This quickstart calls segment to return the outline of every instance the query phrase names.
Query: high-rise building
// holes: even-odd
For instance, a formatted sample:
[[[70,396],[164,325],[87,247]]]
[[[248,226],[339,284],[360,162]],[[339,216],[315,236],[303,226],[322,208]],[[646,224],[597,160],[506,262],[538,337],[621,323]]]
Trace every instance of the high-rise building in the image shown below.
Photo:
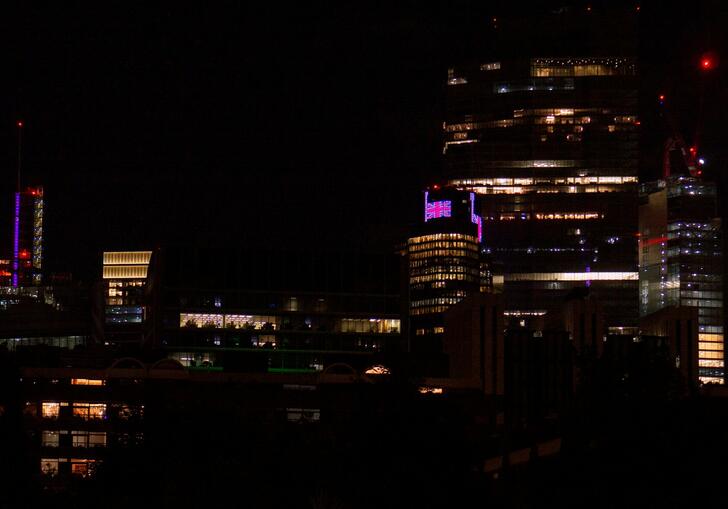
[[[43,253],[43,187],[28,187],[25,191],[15,193],[14,198],[12,252],[10,271],[10,283],[12,287],[37,286],[41,284],[42,278],[41,274]]]
[[[128,324],[141,324],[145,316],[145,308],[142,300],[144,286],[152,251],[116,251],[103,253],[104,307],[104,319],[108,333],[115,327],[128,328]],[[139,326],[131,326],[136,330]]]
[[[459,191],[453,188],[440,189],[436,186],[424,192],[423,221],[419,226],[417,233],[408,239],[406,250],[408,273],[408,328],[411,350],[436,352],[441,350],[445,323],[444,312],[468,296],[489,289],[489,272],[481,254],[482,222],[475,209],[475,194]]]
[[[721,221],[718,216],[716,185],[698,178],[684,175],[677,175],[641,186],[641,201],[639,209],[640,255],[640,314],[645,316],[669,306],[698,307],[698,362],[700,379],[704,382],[723,383],[724,369],[724,331],[722,237]]]
[[[444,171],[449,184],[477,194],[478,212],[483,218],[484,246],[495,265],[503,268],[505,305],[508,312],[541,313],[550,310],[574,288],[587,286],[603,305],[607,327],[636,327],[638,318],[637,222],[638,174],[638,100],[637,65],[629,35],[619,38],[634,21],[634,16],[606,17],[565,11],[546,13],[537,20],[519,20],[520,28],[511,30],[499,21],[497,31],[504,34],[496,47],[498,52],[475,62],[449,69],[447,83],[447,110],[443,130]]]

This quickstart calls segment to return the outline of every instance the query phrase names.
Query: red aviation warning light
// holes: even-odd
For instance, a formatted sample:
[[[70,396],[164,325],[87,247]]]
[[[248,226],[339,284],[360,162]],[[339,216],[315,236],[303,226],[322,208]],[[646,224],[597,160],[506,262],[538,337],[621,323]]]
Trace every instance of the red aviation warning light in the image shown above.
[[[18,128],[22,128],[24,125],[23,121],[22,120],[18,120],[16,123],[16,125]]]
[[[717,54],[713,52],[707,52],[702,55],[700,59],[699,66],[700,70],[707,72],[717,68],[719,59]]]

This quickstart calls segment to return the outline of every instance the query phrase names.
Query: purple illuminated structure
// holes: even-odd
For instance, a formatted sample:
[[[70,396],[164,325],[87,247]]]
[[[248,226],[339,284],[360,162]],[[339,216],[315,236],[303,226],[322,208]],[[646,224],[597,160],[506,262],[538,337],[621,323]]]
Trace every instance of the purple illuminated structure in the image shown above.
[[[483,238],[482,223],[482,218],[474,212],[476,211],[475,203],[475,193],[471,191],[470,195],[471,211],[471,221],[477,225],[478,231],[478,241],[482,242]]]
[[[15,192],[14,226],[13,245],[12,286],[17,288],[18,284],[19,256],[19,245],[20,223],[20,192]]]
[[[13,223],[13,246],[10,284],[14,287],[36,286],[41,284],[41,279],[43,243],[43,214],[44,210],[43,187],[28,187],[25,191],[15,193],[15,205]]]

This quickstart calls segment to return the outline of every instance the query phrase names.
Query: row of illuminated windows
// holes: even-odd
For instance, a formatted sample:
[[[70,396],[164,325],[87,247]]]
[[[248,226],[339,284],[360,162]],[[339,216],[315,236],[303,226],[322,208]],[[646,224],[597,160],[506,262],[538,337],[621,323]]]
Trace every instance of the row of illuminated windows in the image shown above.
[[[636,272],[551,272],[549,273],[513,273],[505,275],[505,281],[585,281],[608,280],[638,280],[640,275]]]
[[[713,367],[720,368],[724,367],[724,362],[725,361],[721,360],[699,359],[699,367]]]
[[[81,447],[85,448],[102,447],[106,447],[107,443],[107,439],[106,432],[78,431],[74,430],[70,432],[71,436],[71,443],[72,447]],[[61,434],[68,434],[68,431],[52,431],[46,430],[42,432],[41,443],[42,447],[59,447],[61,440]]]
[[[272,315],[248,315],[201,313],[180,313],[180,327],[198,327],[222,329],[223,328],[265,330],[280,330],[281,317]],[[400,330],[400,321],[396,319],[370,318],[341,318],[335,327],[335,331],[346,332],[395,333]]]
[[[699,350],[704,351],[724,351],[724,342],[699,342]]]
[[[452,266],[449,265],[445,267],[441,266],[428,267],[410,270],[410,278],[421,277],[430,277],[430,279],[424,279],[421,281],[431,281],[439,279],[448,280],[463,280],[463,278],[468,276],[473,277],[477,277],[481,275],[479,268],[474,267]]]
[[[440,248],[462,248],[477,249],[477,243],[473,241],[449,241],[445,240],[443,241],[439,241],[419,242],[410,244],[409,248],[410,252],[416,252]]]
[[[410,284],[424,283],[429,282],[442,282],[444,285],[438,286],[432,286],[435,288],[444,286],[445,281],[468,281],[473,282],[478,280],[478,277],[472,275],[462,274],[444,274],[440,273],[431,275],[415,276],[410,277]]]
[[[459,187],[459,189],[471,191],[481,195],[502,194],[527,194],[531,193],[538,194],[555,194],[559,193],[568,194],[597,193],[604,193],[625,192],[630,190],[620,185],[600,185],[596,186],[556,186],[548,187],[528,186],[524,187],[518,186],[502,187],[465,186]]]
[[[444,306],[441,305],[437,306],[428,306],[417,308],[411,309],[410,312],[411,315],[423,315],[440,313],[444,312],[448,310],[450,306]]]
[[[441,297],[425,299],[415,300],[411,301],[410,306],[413,309],[426,307],[430,306],[445,305],[454,305],[460,302],[465,296],[465,295],[459,297]]]
[[[400,319],[361,319],[345,318],[340,321],[341,332],[377,333],[400,333]]]
[[[78,346],[86,345],[88,337],[84,336],[54,336],[52,337],[30,337],[8,338],[0,339],[0,345],[5,344],[3,345],[13,352],[18,346],[45,345],[72,350]]]
[[[414,269],[410,270],[410,277],[425,276],[431,276],[435,279],[428,279],[431,281],[439,278],[453,280],[462,280],[462,276],[469,276],[476,277],[481,275],[480,270],[477,268],[450,266],[436,266],[434,267],[427,267],[420,269]]]
[[[124,251],[120,252],[103,252],[103,265],[148,265],[151,258],[152,252],[150,251]]]
[[[72,413],[73,417],[79,417],[85,420],[104,419],[106,416],[107,405],[103,403],[71,403]],[[69,406],[69,403],[63,402],[42,402],[42,418],[58,419],[60,413],[61,406]]]
[[[479,269],[476,267],[468,267],[458,263],[450,264],[446,262],[444,264],[440,263],[435,263],[425,260],[427,261],[418,261],[410,263],[410,275],[445,273],[460,273],[479,274]]]
[[[515,118],[539,116],[573,116],[576,114],[583,114],[587,113],[596,114],[602,114],[609,115],[612,110],[599,108],[537,108],[535,109],[517,109],[513,110],[513,117]]]
[[[440,326],[436,326],[429,330],[424,328],[416,329],[415,334],[418,335],[425,335],[430,331],[435,334],[443,334],[444,332],[444,327]]]
[[[699,358],[702,359],[724,359],[724,352],[722,351],[715,351],[699,350]]]
[[[509,186],[552,185],[575,185],[598,184],[616,184],[637,183],[638,179],[636,176],[580,176],[576,177],[563,177],[509,178],[489,178],[453,180],[449,182],[452,186]]]
[[[255,329],[258,330],[266,329],[277,330],[280,326],[280,317],[272,315],[246,315],[230,314],[208,313],[180,313],[180,327],[229,328]]]
[[[71,475],[84,478],[93,477],[100,460],[95,459],[57,458],[42,458],[40,462],[41,473],[47,476],[52,477],[59,474],[59,469],[62,464],[70,463],[70,471]]]
[[[413,245],[425,244],[438,241],[464,241],[472,243],[476,242],[475,236],[471,235],[459,233],[439,233],[435,234],[425,235],[408,239],[408,245],[412,246]]]
[[[528,220],[532,219],[539,220],[585,220],[602,219],[604,215],[597,212],[554,212],[550,213],[536,213],[532,215],[529,213],[510,213],[500,214],[498,217],[499,220],[514,220],[518,219],[523,220]]]
[[[625,75],[636,75],[636,67],[633,61],[624,58],[612,57],[600,57],[598,58],[540,58],[532,59],[531,64],[531,76],[536,77],[591,77]]]
[[[724,384],[724,378],[720,377],[700,376],[699,378],[702,383],[707,384],[709,383]]]
[[[478,250],[441,249],[435,249],[416,253],[413,253],[409,255],[411,259],[426,259],[436,257],[448,257],[471,258],[478,256]]]
[[[121,281],[111,280],[107,282],[108,289],[109,288],[122,289],[132,287],[144,287],[144,281],[130,280],[123,280]]]
[[[67,414],[65,408],[70,408],[70,415],[85,420],[102,420],[107,418],[107,403],[72,402],[44,401],[41,404],[41,417],[48,419],[57,419]],[[143,417],[144,405],[132,406],[125,404],[114,404],[112,414],[122,420],[127,420],[133,417]],[[35,416],[35,404],[29,401],[26,405],[25,413],[29,413]]]
[[[102,379],[98,379],[76,378],[71,378],[71,385],[83,385],[98,386],[102,386],[106,384],[106,381]]]
[[[699,335],[699,341],[712,342],[719,342],[722,344],[724,340],[724,337],[722,333],[705,333],[701,332]],[[701,330],[703,329],[705,328],[701,328]]]
[[[103,273],[102,275],[103,279],[146,279],[148,267],[145,265],[105,265],[103,268]]]
[[[581,116],[574,116],[573,112],[567,116],[560,116],[557,109],[557,113],[553,114],[545,114],[541,116],[532,115],[526,116],[518,115],[522,118],[503,119],[475,122],[462,122],[450,124],[443,123],[443,129],[446,133],[465,134],[469,131],[498,128],[508,128],[518,126],[545,125],[583,125],[595,123],[595,117],[585,115]],[[616,116],[605,121],[607,122],[612,121],[616,124],[609,124],[608,130],[612,131],[617,130],[617,125],[626,125],[631,126],[635,124],[637,120],[635,116]],[[456,136],[452,139],[467,139],[465,138]],[[601,120],[603,117],[596,117]]]

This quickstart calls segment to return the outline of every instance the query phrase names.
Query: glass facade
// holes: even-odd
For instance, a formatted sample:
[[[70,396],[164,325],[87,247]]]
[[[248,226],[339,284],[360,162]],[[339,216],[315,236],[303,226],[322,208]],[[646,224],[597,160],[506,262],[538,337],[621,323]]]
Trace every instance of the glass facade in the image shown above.
[[[371,357],[401,347],[400,299],[397,290],[400,260],[398,256],[359,253],[263,252],[227,247],[207,250],[177,249],[164,250],[160,259],[159,293],[153,300],[160,305],[150,307],[148,322],[155,332],[153,340],[168,356],[193,369],[226,370],[249,372],[318,372],[335,363],[345,363],[357,369],[365,369],[373,364]],[[149,274],[156,281],[157,274]]]
[[[641,189],[640,218],[640,314],[647,315],[668,306],[698,307],[699,339],[698,359],[700,379],[704,382],[724,383],[724,337],[722,225],[717,213],[717,193],[715,185],[695,177],[674,176],[667,179],[643,185]]]
[[[486,71],[479,66],[452,68],[452,75],[462,79],[462,84],[447,87],[447,111],[443,129],[443,151],[447,184],[477,194],[478,212],[483,219],[483,246],[496,268],[503,273],[502,286],[507,308],[528,311],[554,308],[573,288],[587,286],[603,302],[607,326],[636,326],[638,318],[637,241],[638,163],[637,69],[635,60],[627,56],[595,57],[536,57],[500,59],[498,68]]]

